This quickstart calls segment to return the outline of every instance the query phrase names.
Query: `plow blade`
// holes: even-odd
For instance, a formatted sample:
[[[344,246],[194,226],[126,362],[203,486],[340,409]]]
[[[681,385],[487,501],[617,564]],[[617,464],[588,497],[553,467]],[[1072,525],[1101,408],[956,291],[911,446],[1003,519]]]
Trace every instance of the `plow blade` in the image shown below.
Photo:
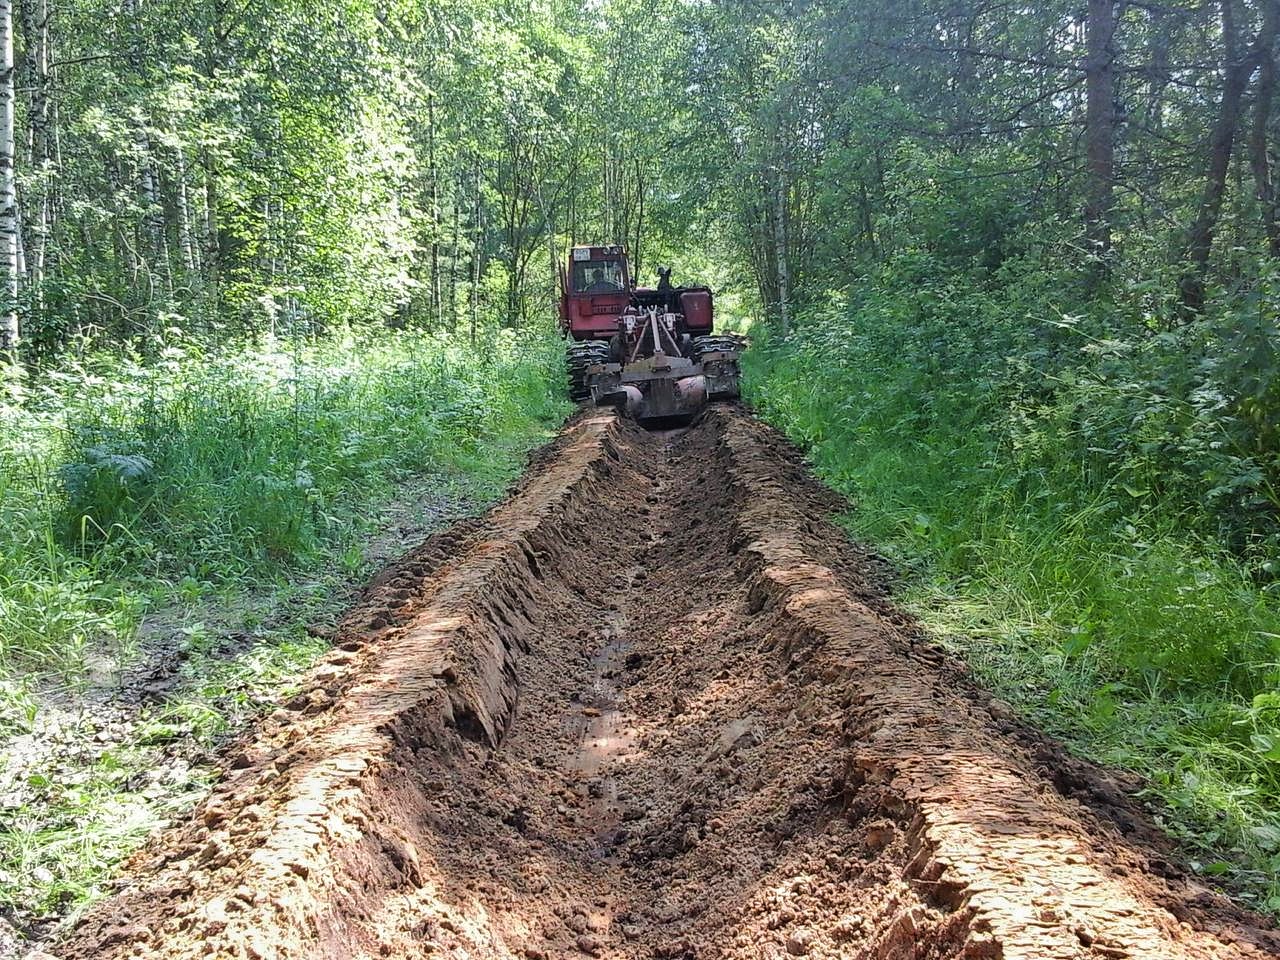
[[[637,421],[694,417],[709,401],[735,398],[739,396],[737,355],[728,353],[709,354],[700,362],[660,354],[625,366],[614,363],[593,365],[588,376],[592,395],[597,405],[617,407]]]

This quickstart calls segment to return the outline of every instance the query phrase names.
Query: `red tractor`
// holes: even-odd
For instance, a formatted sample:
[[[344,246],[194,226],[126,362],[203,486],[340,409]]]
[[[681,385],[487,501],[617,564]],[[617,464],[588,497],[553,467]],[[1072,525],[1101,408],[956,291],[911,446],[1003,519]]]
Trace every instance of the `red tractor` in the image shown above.
[[[560,327],[570,340],[567,350],[570,397],[575,400],[592,399],[596,404],[622,407],[637,420],[688,417],[698,412],[708,401],[739,397],[739,357],[745,345],[739,334],[713,334],[713,295],[708,287],[675,287],[670,284],[670,270],[659,270],[660,280],[656,288],[634,287],[624,247],[612,246],[574,246],[570,251],[567,266],[560,269]]]

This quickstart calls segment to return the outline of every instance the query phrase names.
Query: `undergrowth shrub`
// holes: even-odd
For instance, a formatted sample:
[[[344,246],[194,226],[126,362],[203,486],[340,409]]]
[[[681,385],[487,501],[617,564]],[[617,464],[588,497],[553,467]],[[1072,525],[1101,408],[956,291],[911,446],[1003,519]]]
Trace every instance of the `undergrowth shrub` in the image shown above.
[[[1277,580],[1277,457],[1266,445],[1276,411],[1265,371],[1279,345],[1273,306],[1222,300],[1216,313],[1184,328],[1165,329],[1143,315],[1137,300],[1084,300],[1075,277],[1044,263],[1005,261],[998,270],[963,269],[907,249],[856,286],[802,312],[789,339],[761,336],[747,357],[747,394],[760,412],[807,448],[819,474],[853,501],[846,521],[855,534],[877,545],[911,573],[908,599],[926,622],[963,649],[981,677],[1042,723],[1095,756],[1141,770],[1174,816],[1170,825],[1195,844],[1230,854],[1204,868],[1240,878],[1269,909],[1280,912],[1280,594]],[[1254,310],[1249,361],[1241,360],[1239,312]],[[1069,314],[1057,305],[1074,300],[1089,305]]]
[[[188,579],[217,585],[245,578],[273,578],[284,570],[321,563],[356,540],[370,508],[415,474],[463,477],[479,499],[494,494],[508,480],[530,438],[565,414],[559,393],[560,343],[549,331],[494,339],[475,350],[449,338],[382,330],[308,345],[270,343],[206,353],[200,344],[177,340],[160,345],[150,357],[94,352],[33,376],[21,402],[0,403],[0,681],[35,669],[75,674],[90,646],[125,649],[149,586]]]

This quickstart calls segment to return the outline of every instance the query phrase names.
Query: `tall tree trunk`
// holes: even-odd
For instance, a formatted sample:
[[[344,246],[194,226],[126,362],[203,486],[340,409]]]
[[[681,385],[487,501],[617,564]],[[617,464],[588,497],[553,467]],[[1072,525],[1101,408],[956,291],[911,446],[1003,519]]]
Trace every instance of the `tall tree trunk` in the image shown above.
[[[547,247],[549,259],[549,275],[551,286],[551,298],[554,303],[555,297],[555,286],[557,282],[558,257],[557,248],[557,232],[554,220],[551,214],[551,208],[546,204],[542,189],[542,182],[540,178],[534,178],[534,194],[541,214],[546,227],[547,237]]]
[[[762,172],[757,176],[753,194],[743,203],[742,222],[753,224],[750,236],[751,258],[758,289],[759,299],[770,321],[777,322],[779,297],[777,286],[778,276],[776,256],[778,251],[776,217],[776,185],[767,172]]]
[[[203,261],[206,278],[213,288],[216,296],[218,287],[221,262],[221,241],[220,237],[218,177],[216,159],[211,149],[206,147],[202,152],[202,166],[204,197],[203,240],[204,252]]]
[[[1274,32],[1274,16],[1265,17],[1263,30],[1246,52],[1242,53],[1234,0],[1220,0],[1224,48],[1223,89],[1216,119],[1210,134],[1208,151],[1209,159],[1204,188],[1196,216],[1188,232],[1186,247],[1186,266],[1180,281],[1180,300],[1186,316],[1198,314],[1204,307],[1205,284],[1213,241],[1221,210],[1236,131],[1241,114],[1243,97],[1250,79],[1260,60],[1264,42],[1268,48],[1275,38],[1273,31],[1268,41],[1266,36],[1268,23]],[[1265,0],[1269,6],[1277,0]]]
[[[510,161],[510,178],[504,212],[506,220],[505,227],[509,265],[507,300],[507,322],[513,324],[524,318],[525,306],[522,294],[529,253],[526,247],[533,190],[533,179],[536,162],[535,148],[531,143],[523,142],[519,134],[512,132],[509,137]]]
[[[603,192],[602,227],[599,242],[611,243],[616,242],[615,231],[617,215],[617,200],[616,177],[610,147],[606,141],[603,156]]]
[[[872,208],[865,177],[859,177],[859,194],[860,224],[866,251],[870,258],[874,260],[877,256],[876,238],[872,216]]]
[[[509,320],[514,313],[517,287],[516,264],[518,257],[516,227],[519,198],[517,186],[519,182],[517,172],[519,162],[518,145],[513,134],[508,134],[510,178],[506,192],[502,194],[504,225],[504,234],[507,251],[510,259],[507,280],[506,315]]]
[[[461,236],[461,209],[463,194],[463,174],[459,172],[454,181],[452,195],[453,210],[448,289],[449,315],[449,327],[451,332],[457,329],[457,301],[456,297]]]
[[[441,314],[441,287],[439,273],[439,250],[440,220],[439,187],[439,170],[437,162],[435,118],[435,97],[433,93],[428,95],[428,150],[430,222],[430,308],[432,325],[438,324]]]
[[[190,206],[187,179],[187,166],[183,147],[179,144],[176,148],[176,179],[175,192],[177,208],[177,226],[180,254],[188,283],[196,279],[198,266],[195,248],[192,237]]]
[[[45,254],[50,226],[51,206],[50,197],[52,176],[49,95],[49,23],[48,0],[21,0],[22,24],[25,40],[25,85],[28,90],[29,161],[36,176],[23,212],[28,220],[24,240],[25,264],[23,270],[29,281],[31,307],[34,313],[40,313],[43,307],[43,284],[45,268]]]
[[[214,312],[218,310],[221,291],[222,243],[219,205],[220,201],[218,161],[213,149],[206,145],[201,150],[198,160],[201,172],[203,199],[203,214],[201,226],[201,258],[202,276],[211,298]],[[229,28],[223,25],[225,10],[220,0],[213,0],[211,6],[213,17],[208,36],[204,38],[205,54],[203,65],[204,75],[211,88],[217,83],[222,65],[224,46]]]
[[[576,153],[570,165],[569,178],[569,234],[570,248],[576,244],[579,233],[578,227],[579,187],[578,183],[579,171],[579,164]]]
[[[1171,16],[1170,12],[1158,6],[1153,6],[1147,11],[1150,60],[1146,68],[1147,79],[1145,113],[1146,124],[1154,133],[1163,134],[1165,123],[1164,94],[1173,79],[1169,59],[1172,31],[1166,26]]]
[[[638,197],[635,234],[635,242],[633,250],[633,266],[634,274],[632,278],[633,283],[638,283],[641,266],[641,245],[644,215],[645,187],[644,172],[641,159],[637,156],[634,162]]]
[[[526,287],[525,280],[527,268],[532,249],[532,244],[526,246],[532,194],[531,183],[525,182],[517,186],[518,206],[518,214],[517,227],[513,235],[516,241],[512,248],[511,297],[512,309],[509,314],[508,323],[514,328],[522,326],[526,313],[526,303],[524,294]]]
[[[164,254],[164,223],[157,172],[155,168],[150,139],[144,116],[140,113],[130,116],[129,121],[136,155],[137,197],[141,208],[138,255],[145,267],[148,299],[154,294],[156,268]],[[128,61],[134,77],[141,77],[145,62],[145,54],[140,34],[140,12],[137,0],[124,0],[122,10],[131,32]]]
[[[474,161],[474,188],[471,224],[472,228],[472,245],[470,267],[470,300],[469,321],[470,345],[474,348],[476,344],[479,290],[481,273],[481,260],[483,235],[482,206],[482,184],[480,158],[477,152]]]
[[[3,301],[0,305],[0,349],[11,352],[17,348],[19,341],[18,302],[18,281],[19,223],[16,190],[16,169],[13,8],[11,0],[0,0],[0,270],[3,274],[0,280],[3,284]]]
[[[1085,208],[1086,237],[1092,254],[1105,259],[1111,248],[1111,217],[1113,197],[1115,121],[1114,98],[1114,36],[1116,28],[1114,0],[1089,0],[1087,21],[1086,108],[1086,151],[1089,175]]]
[[[1277,202],[1269,151],[1268,130],[1271,118],[1277,67],[1273,48],[1264,38],[1269,35],[1274,38],[1277,30],[1275,19],[1280,16],[1280,3],[1268,2],[1264,8],[1263,41],[1256,92],[1253,120],[1250,133],[1250,156],[1264,233],[1267,239],[1269,252],[1272,257],[1280,257],[1280,225],[1277,221]]]
[[[775,193],[774,237],[777,278],[779,330],[784,337],[790,333],[790,287],[791,281],[789,259],[787,219],[787,180],[784,170],[780,167],[777,173]]]

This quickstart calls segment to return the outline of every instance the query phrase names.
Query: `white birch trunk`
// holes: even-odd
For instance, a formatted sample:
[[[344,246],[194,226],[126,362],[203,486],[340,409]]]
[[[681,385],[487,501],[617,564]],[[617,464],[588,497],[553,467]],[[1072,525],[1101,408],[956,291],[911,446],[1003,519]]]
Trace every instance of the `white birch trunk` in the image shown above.
[[[181,259],[189,279],[194,279],[197,269],[195,247],[192,236],[190,206],[187,181],[187,166],[183,148],[179,145],[176,150],[176,193],[178,221],[178,235]]]
[[[146,131],[140,122],[134,126],[134,140],[139,159],[139,192],[143,207],[143,220],[144,228],[153,256],[157,253],[160,246],[159,236],[162,230],[158,180],[151,156],[151,144]]]
[[[13,11],[12,0],[0,0],[0,269],[3,286],[3,302],[0,306],[0,349],[15,350],[19,341],[19,328],[17,307],[19,268],[19,227],[16,188],[15,153],[15,103]]]

